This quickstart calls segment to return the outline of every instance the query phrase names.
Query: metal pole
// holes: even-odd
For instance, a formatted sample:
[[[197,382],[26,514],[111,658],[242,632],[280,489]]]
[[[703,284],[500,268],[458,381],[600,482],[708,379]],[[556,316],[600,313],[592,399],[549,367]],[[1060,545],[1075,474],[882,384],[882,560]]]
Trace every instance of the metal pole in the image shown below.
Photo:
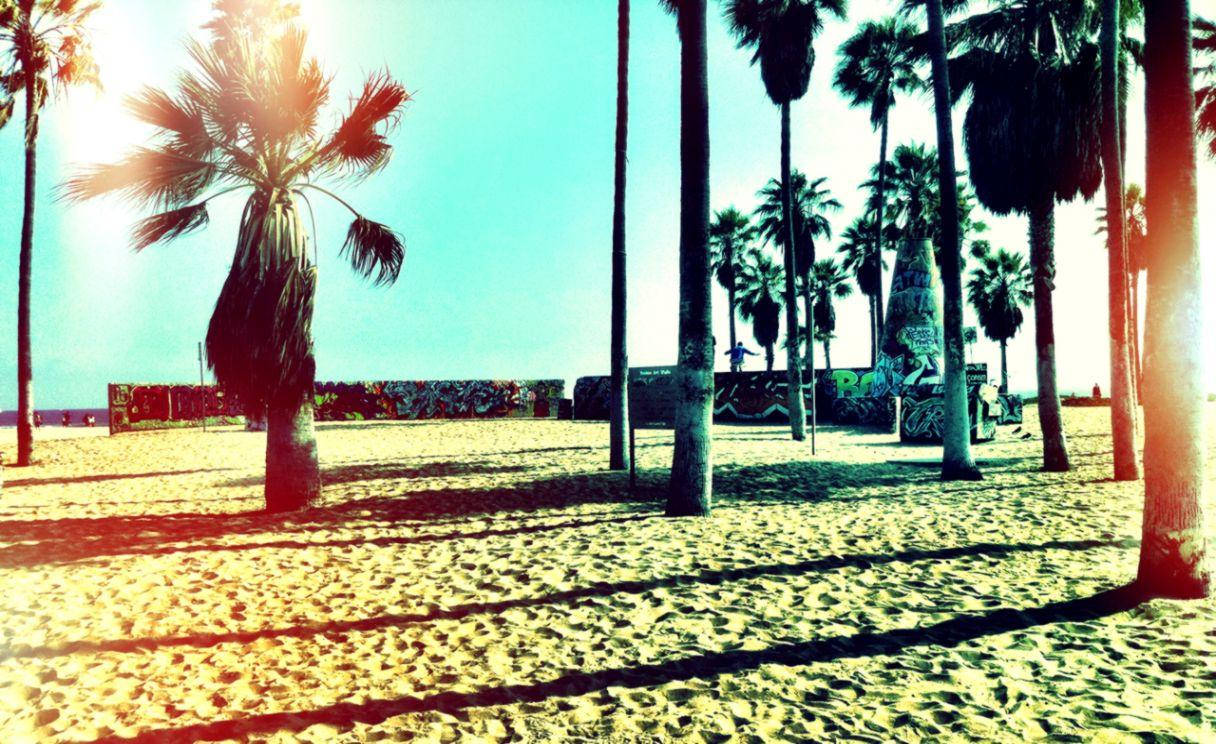
[[[635,428],[631,414],[630,418],[629,435],[630,467],[630,493],[634,491],[636,484],[636,465],[635,442]]]
[[[198,358],[200,381],[200,388],[205,388],[203,360],[202,343],[201,341],[197,343],[198,354]],[[206,431],[206,420],[207,416],[206,405],[206,395],[204,390],[199,390],[202,397],[202,427],[205,434]]]

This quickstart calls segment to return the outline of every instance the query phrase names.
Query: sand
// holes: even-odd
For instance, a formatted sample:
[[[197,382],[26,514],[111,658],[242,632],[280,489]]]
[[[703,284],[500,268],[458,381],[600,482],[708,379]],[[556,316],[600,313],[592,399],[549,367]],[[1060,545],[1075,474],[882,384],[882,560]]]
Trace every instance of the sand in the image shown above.
[[[264,435],[239,431],[167,431],[46,441],[34,468],[6,468],[0,507],[0,740],[501,741],[1020,741],[1036,739],[1106,741],[1216,741],[1216,601],[1130,603],[1114,591],[1135,574],[1142,485],[1110,483],[1106,409],[1065,411],[1076,470],[1066,474],[1039,473],[1039,440],[1015,438],[1010,427],[976,451],[986,461],[984,482],[942,485],[928,468],[888,461],[933,456],[932,447],[900,447],[889,435],[825,428],[816,462],[779,427],[720,426],[715,429],[716,508],[713,518],[670,520],[659,516],[671,431],[639,430],[640,483],[631,495],[626,475],[606,472],[606,425],[551,421],[319,423],[327,506],[284,518],[258,515]],[[0,449],[12,457],[12,432],[0,432]],[[1038,431],[1032,408],[1024,430]]]

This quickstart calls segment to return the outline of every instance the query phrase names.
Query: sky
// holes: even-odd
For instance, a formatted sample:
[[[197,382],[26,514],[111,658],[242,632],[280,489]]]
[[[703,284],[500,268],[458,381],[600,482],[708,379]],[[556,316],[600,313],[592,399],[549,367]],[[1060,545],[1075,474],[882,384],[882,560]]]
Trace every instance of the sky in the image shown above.
[[[335,122],[368,73],[388,69],[414,96],[391,139],[396,154],[387,168],[360,185],[338,184],[341,195],[367,215],[402,232],[408,248],[397,284],[380,289],[357,277],[338,254],[350,218],[342,208],[315,200],[321,278],[314,326],[319,380],[564,378],[570,395],[576,377],[608,373],[611,233],[616,69],[616,2],[612,0],[301,0],[312,51],[334,77],[330,120]],[[214,201],[209,227],[135,255],[130,248],[130,226],[142,215],[116,199],[75,205],[56,201],[56,186],[83,164],[112,161],[150,134],[123,111],[122,99],[148,84],[170,87],[187,62],[183,44],[210,16],[210,0],[107,0],[92,21],[103,90],[73,89],[46,108],[39,143],[32,323],[37,408],[102,406],[108,382],[184,382],[199,379],[197,351],[232,257],[243,196],[239,193]],[[638,367],[676,363],[679,183],[678,40],[673,20],[648,0],[633,0],[627,224],[630,363]],[[756,191],[779,172],[779,118],[746,51],[738,50],[711,1],[709,47],[712,207],[754,208]],[[860,21],[892,13],[888,0],[853,0],[848,23],[829,21],[815,44],[817,55],[808,94],[792,107],[792,164],[814,177],[824,176],[843,209],[831,219],[835,234],[844,230],[863,208],[860,185],[879,152],[866,109],[852,109],[830,86],[837,48]],[[1057,208],[1056,355],[1062,391],[1087,391],[1096,382],[1107,390],[1106,251],[1094,232],[1101,191],[1094,201]],[[0,408],[15,408],[16,286],[21,213],[21,105],[0,137],[0,249],[8,252],[0,271]],[[868,306],[857,296],[839,303],[834,366],[864,366],[868,361]],[[1200,233],[1207,287],[1216,275],[1216,162],[1200,159]],[[935,141],[930,96],[899,99],[891,123],[891,144]],[[1008,349],[1013,390],[1035,389],[1032,311],[1027,307],[1024,328]],[[1129,180],[1143,183],[1143,95],[1137,83],[1129,108]],[[983,215],[990,243],[1026,253],[1026,219]],[[1216,389],[1212,331],[1216,326],[1216,293],[1208,292],[1205,316],[1206,387]],[[721,370],[728,336],[725,293],[714,285],[714,321]],[[998,375],[999,348],[981,336],[971,355]],[[967,167],[961,136],[956,133],[960,168]],[[821,256],[835,251],[834,241],[818,248]],[[750,329],[741,324],[740,338],[751,344]]]

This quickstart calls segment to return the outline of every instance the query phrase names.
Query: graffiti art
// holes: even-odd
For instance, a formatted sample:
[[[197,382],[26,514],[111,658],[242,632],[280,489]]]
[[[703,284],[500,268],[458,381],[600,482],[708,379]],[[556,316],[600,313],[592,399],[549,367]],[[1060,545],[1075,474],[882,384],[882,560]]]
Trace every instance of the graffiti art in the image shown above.
[[[554,417],[558,411],[558,402],[565,390],[562,380],[465,380],[461,381],[396,381],[318,382],[315,387],[316,419],[327,420],[537,417]],[[204,417],[236,419],[245,412],[217,386],[111,384],[109,388],[110,425],[112,434],[135,429],[164,428],[201,423]]]
[[[1007,394],[998,396],[1000,406],[997,423],[1002,424],[1019,424],[1023,422],[1023,401],[1020,396]]]
[[[226,397],[217,386],[142,384],[109,384],[108,390],[109,424],[111,433],[143,429],[160,428],[188,423],[201,423],[204,418],[234,421],[244,413],[232,398]]]
[[[942,380],[942,332],[941,289],[930,241],[926,239],[905,240],[899,250],[893,273],[883,335],[869,393],[875,396],[899,395],[905,386],[939,384]]]
[[[938,443],[942,441],[944,416],[944,385],[922,385],[906,389],[901,399],[900,422],[900,441]],[[968,403],[972,442],[987,441],[995,438],[999,401],[992,386],[981,385],[968,388]]]

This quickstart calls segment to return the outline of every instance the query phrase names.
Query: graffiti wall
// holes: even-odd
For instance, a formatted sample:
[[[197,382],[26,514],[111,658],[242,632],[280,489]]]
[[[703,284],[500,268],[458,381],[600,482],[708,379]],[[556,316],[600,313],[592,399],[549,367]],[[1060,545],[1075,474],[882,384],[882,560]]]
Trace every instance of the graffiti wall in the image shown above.
[[[886,318],[873,381],[870,389],[873,396],[900,395],[905,386],[941,384],[944,371],[942,365],[942,300],[940,282],[930,242],[926,239],[905,240],[899,250],[892,275]]]
[[[136,430],[162,428],[201,423],[204,418],[236,421],[243,413],[231,398],[227,398],[218,387],[197,385],[129,384],[109,384],[108,390],[109,424],[111,433]]]
[[[345,383],[321,382],[316,384],[316,416],[318,420],[406,419],[532,417],[557,417],[558,403],[565,389],[562,380],[467,380],[463,381],[385,381]],[[114,433],[142,429],[169,428],[201,424],[204,417],[235,423],[245,412],[216,386],[111,384],[109,388],[110,432]]]
[[[939,443],[943,440],[944,410],[943,385],[922,385],[908,388],[901,398],[900,417],[900,441]],[[972,441],[987,441],[995,438],[1001,404],[992,385],[969,386],[968,403]]]
[[[1023,421],[1023,400],[1019,395],[998,395],[1000,407],[1000,411],[998,415],[998,424],[1021,424]]]
[[[557,416],[558,402],[564,391],[564,382],[560,380],[463,380],[459,381],[369,381],[346,383],[325,382],[316,384],[317,420],[480,418],[526,417],[548,418]]]

